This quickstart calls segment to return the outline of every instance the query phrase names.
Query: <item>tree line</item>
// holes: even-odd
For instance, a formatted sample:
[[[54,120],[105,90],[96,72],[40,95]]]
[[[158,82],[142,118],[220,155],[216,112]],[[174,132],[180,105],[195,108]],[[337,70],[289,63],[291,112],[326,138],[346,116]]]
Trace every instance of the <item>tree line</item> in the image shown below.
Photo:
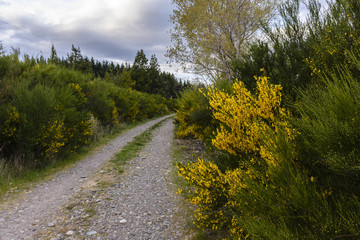
[[[188,81],[177,80],[173,73],[161,71],[156,55],[151,55],[150,61],[142,49],[138,51],[132,65],[127,63],[123,64],[116,63],[105,60],[102,61],[96,60],[92,57],[91,58],[82,55],[80,47],[71,46],[71,52],[67,54],[67,57],[60,58],[58,55],[54,45],[51,46],[51,55],[47,59],[42,56],[36,59],[25,55],[25,57],[31,61],[39,63],[50,63],[69,68],[85,73],[93,74],[93,75],[109,82],[111,82],[120,87],[131,88],[135,90],[152,94],[158,94],[168,99],[171,98],[177,98],[180,92],[189,87],[192,84]]]

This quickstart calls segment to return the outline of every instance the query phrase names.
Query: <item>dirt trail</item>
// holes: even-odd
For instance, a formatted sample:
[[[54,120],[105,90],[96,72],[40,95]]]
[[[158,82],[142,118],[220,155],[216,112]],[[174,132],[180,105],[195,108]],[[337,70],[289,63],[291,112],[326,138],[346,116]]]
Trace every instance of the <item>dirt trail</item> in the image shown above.
[[[146,123],[136,127],[128,131],[114,140],[98,151],[83,160],[67,171],[60,172],[51,180],[38,185],[26,193],[21,195],[21,197],[10,202],[5,202],[0,205],[0,239],[36,239],[33,236],[38,229],[44,228],[43,221],[56,212],[56,210],[68,202],[70,198],[81,191],[81,187],[87,179],[100,169],[103,164],[113,157],[115,153],[119,152],[122,148],[136,136],[155,124],[168,117],[163,117]],[[54,227],[50,221],[46,227]]]
[[[36,233],[36,239],[122,239],[152,239],[156,240],[163,239],[189,239],[186,213],[184,215],[181,197],[176,194],[176,188],[172,183],[175,166],[171,164],[171,148],[173,137],[173,124],[171,118],[154,131],[152,140],[142,149],[138,157],[133,159],[123,167],[124,171],[121,175],[109,164],[87,181],[78,194],[74,195],[66,205],[59,209],[50,219],[44,222],[42,230]],[[45,226],[48,221],[54,223],[52,227]]]

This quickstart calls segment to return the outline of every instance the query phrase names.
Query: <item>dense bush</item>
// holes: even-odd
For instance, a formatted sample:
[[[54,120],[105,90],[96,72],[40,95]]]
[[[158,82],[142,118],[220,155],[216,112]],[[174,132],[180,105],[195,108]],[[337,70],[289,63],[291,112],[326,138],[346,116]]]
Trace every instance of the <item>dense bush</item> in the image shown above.
[[[76,70],[62,67],[52,63],[38,62],[27,57],[23,61],[19,61],[17,55],[2,55],[0,59],[1,86],[0,93],[0,158],[10,166],[19,169],[23,167],[44,166],[60,157],[67,152],[76,150],[91,140],[91,136],[103,128],[112,128],[120,122],[132,122],[170,113],[167,106],[168,101],[161,96],[138,92],[134,90],[121,88],[110,81],[105,81],[88,73],[83,73]]]
[[[264,26],[263,34],[267,40],[260,39],[250,44],[249,51],[240,59],[235,60],[231,63],[233,71],[234,79],[236,78],[244,82],[251,92],[256,85],[253,76],[257,75],[258,69],[263,68],[273,83],[278,84],[280,83],[284,90],[285,100],[293,101],[297,96],[297,89],[305,89],[317,80],[313,77],[324,71],[329,71],[336,65],[341,64],[351,67],[350,52],[359,48],[360,40],[360,24],[358,20],[360,15],[360,3],[356,0],[338,0],[330,4],[328,12],[322,12],[320,2],[315,0],[310,0],[306,2],[309,12],[305,21],[300,17],[301,1],[297,0],[290,0],[283,3],[280,7],[279,12],[280,22],[275,25],[268,26]]]
[[[360,182],[360,174],[359,170],[360,162],[360,129],[358,124],[360,120],[360,80],[352,75],[352,71],[347,67],[339,67],[333,73],[323,76],[321,84],[301,93],[302,97],[296,108],[299,116],[295,121],[295,125],[302,133],[298,144],[304,149],[301,149],[301,158],[305,165],[309,166],[312,170],[314,175],[322,174],[322,171],[327,171],[329,175],[323,175],[319,180],[324,185],[328,185],[337,190],[360,193],[358,187],[354,187]],[[357,63],[352,69],[360,70],[360,56],[358,53],[356,58],[353,54],[352,60]]]
[[[202,90],[207,91],[203,88],[197,88],[193,89],[186,89],[177,103],[177,107],[176,122],[178,123],[179,127],[177,134],[178,137],[195,137],[200,139],[204,139],[211,131],[210,127],[212,119],[212,114],[209,108],[209,104],[207,98],[203,95]]]
[[[239,191],[253,191],[245,182],[250,181],[256,182],[266,188],[271,187],[269,181],[270,169],[280,165],[279,160],[268,148],[273,139],[264,138],[263,132],[287,132],[287,141],[293,141],[293,131],[287,122],[288,114],[280,105],[281,101],[280,86],[269,84],[266,76],[258,78],[257,84],[258,94],[251,94],[241,81],[233,84],[231,94],[215,88],[210,89],[206,95],[212,110],[214,118],[221,123],[212,142],[213,146],[237,157],[237,166],[222,172],[215,163],[201,161],[185,166],[179,165],[179,173],[184,176],[191,184],[197,186],[191,201],[199,206],[197,213],[198,227],[217,229],[228,228],[230,232],[234,232],[234,236],[242,237],[242,231],[238,232],[239,227],[235,217],[242,212],[236,211],[237,205],[247,204],[238,200]]]
[[[216,231],[225,239],[360,239],[360,177],[359,173],[360,135],[359,128],[360,114],[360,56],[358,46],[360,1],[340,0],[330,4],[329,12],[321,14],[317,1],[310,1],[310,14],[307,22],[301,22],[298,15],[299,1],[287,1],[281,10],[285,27],[266,33],[270,37],[268,42],[255,41],[243,59],[233,62],[235,76],[230,90],[213,86],[206,90],[184,94],[177,115],[180,130],[195,129],[194,137],[202,137],[208,128],[214,129],[214,135],[205,134],[212,140],[206,143],[212,145],[207,148],[210,157],[186,164],[178,164],[178,172],[191,186],[187,195],[190,202],[198,206],[195,214],[197,226],[202,229]],[[207,109],[207,122],[200,124],[190,115]],[[254,78],[260,68],[265,76]],[[198,107],[199,102],[207,103]],[[190,126],[202,126],[195,128],[187,128]]]
[[[322,86],[302,93],[302,99],[297,106],[299,117],[291,119],[287,110],[281,107],[281,87],[269,84],[266,77],[258,77],[256,94],[250,93],[241,82],[234,83],[232,94],[216,89],[210,90],[207,95],[214,116],[221,124],[213,139],[213,146],[234,156],[238,160],[237,167],[231,166],[224,170],[212,161],[201,160],[187,165],[178,164],[179,174],[185,178],[194,189],[189,198],[190,202],[197,205],[196,216],[196,223],[199,228],[219,230],[233,239],[243,238],[258,239],[302,239],[306,236],[312,239],[332,239],[344,236],[354,239],[360,236],[359,209],[359,150],[358,118],[360,106],[357,102],[360,95],[359,82],[352,78],[349,69],[339,74],[328,75]],[[336,75],[342,76],[339,80]]]
[[[307,22],[308,26],[308,30],[313,41],[311,48],[312,54],[305,59],[311,69],[313,74],[317,75],[323,72],[330,72],[334,66],[338,65],[347,66],[353,71],[357,72],[356,68],[352,68],[351,52],[359,50],[360,46],[360,2],[357,0],[338,0],[329,6],[329,10],[323,18],[318,14],[313,14],[315,16]]]

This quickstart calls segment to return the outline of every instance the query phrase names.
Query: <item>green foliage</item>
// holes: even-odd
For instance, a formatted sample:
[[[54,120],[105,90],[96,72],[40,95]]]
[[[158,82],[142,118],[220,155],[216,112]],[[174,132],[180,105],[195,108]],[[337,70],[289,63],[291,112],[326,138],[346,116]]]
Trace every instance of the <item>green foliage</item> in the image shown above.
[[[87,100],[86,104],[86,108],[92,113],[93,113],[96,118],[99,119],[102,125],[110,125],[118,123],[118,116],[117,111],[114,100],[111,97],[111,89],[114,85],[104,81],[98,79],[96,80],[87,82],[86,84],[83,84],[83,89],[80,91],[83,91],[85,95]]]
[[[132,122],[146,119],[169,113],[167,100],[161,96],[138,92],[129,88],[121,88],[115,85],[112,77],[108,74],[110,80],[97,78],[90,74],[77,70],[82,59],[79,49],[74,48],[73,59],[74,66],[70,69],[59,65],[54,51],[50,64],[40,58],[38,62],[26,56],[24,61],[19,61],[17,55],[4,55],[0,57],[1,86],[0,93],[0,156],[5,165],[20,170],[29,167],[44,167],[54,161],[60,160],[65,155],[72,152],[89,143],[90,139],[96,140],[103,129],[114,129],[120,122]],[[97,135],[92,138],[93,134]]]
[[[249,41],[254,37],[260,26],[260,22],[267,22],[272,18],[277,1],[275,0],[244,0],[240,1],[236,0],[172,0],[175,7],[171,16],[171,20],[174,26],[170,33],[171,33],[172,46],[170,46],[167,52],[167,56],[173,61],[181,65],[183,68],[199,74],[206,74],[208,78],[215,79],[219,76],[226,76],[229,81],[231,70],[230,72],[229,62],[234,59],[242,56],[246,49]]]
[[[132,122],[136,121],[138,113],[139,113],[139,106],[138,108],[139,103],[136,91],[129,88],[125,89],[126,88],[112,88],[111,91],[112,97],[114,101],[119,113],[119,117],[120,121]]]
[[[182,93],[181,98],[177,102],[177,111],[175,120],[179,126],[177,133],[177,137],[193,137],[201,139],[208,139],[212,132],[212,126],[213,122],[212,113],[210,109],[208,100],[201,91],[208,91],[204,88],[195,88],[193,89],[188,89]]]
[[[321,85],[300,93],[301,99],[295,106],[298,112],[295,122],[296,130],[285,122],[277,122],[287,120],[270,116],[264,123],[272,127],[261,128],[260,136],[255,130],[258,119],[249,114],[251,121],[239,121],[239,125],[233,126],[234,122],[247,116],[250,111],[258,111],[263,116],[268,116],[265,112],[271,101],[278,103],[272,94],[262,94],[266,87],[260,87],[259,107],[241,100],[247,94],[243,91],[236,102],[232,102],[233,96],[218,90],[212,91],[206,95],[210,97],[210,105],[218,107],[211,113],[229,126],[226,130],[228,134],[223,134],[224,128],[217,127],[217,135],[212,141],[215,146],[227,149],[238,161],[238,168],[231,167],[224,157],[210,161],[201,160],[188,165],[178,165],[179,174],[185,178],[194,189],[188,196],[190,202],[198,206],[195,215],[197,219],[196,223],[199,228],[220,231],[234,239],[301,239],[305,236],[311,239],[335,239],[345,237],[356,240],[360,235],[359,211],[360,207],[359,197],[359,133],[358,129],[360,85],[347,68],[339,68],[336,73],[329,74],[324,78]],[[254,151],[259,151],[259,155],[248,152],[246,156],[229,151],[234,147],[240,152],[242,144],[255,144]],[[251,125],[254,129],[246,131],[243,136],[237,133],[243,129],[247,129]],[[230,167],[219,169],[221,161]],[[356,55],[352,60],[359,63],[360,56]],[[252,136],[255,142],[249,140]],[[284,109],[277,110],[285,113]],[[243,113],[238,115],[237,110]],[[227,116],[223,118],[221,113]]]
[[[18,125],[14,137],[15,148],[11,150],[24,156],[24,159],[31,161],[38,161],[42,154],[43,154],[49,150],[54,152],[58,150],[57,148],[63,145],[62,140],[63,129],[62,128],[63,123],[55,108],[58,105],[54,89],[39,84],[29,88],[29,83],[25,81],[19,83],[13,92],[14,100],[12,106],[17,112],[19,115]],[[52,141],[50,144],[54,146],[47,146],[45,142]],[[49,148],[56,148],[52,150]]]
[[[310,89],[301,93],[302,97],[296,108],[300,117],[296,121],[296,125],[302,133],[301,142],[303,158],[306,164],[312,166],[317,171],[327,171],[331,173],[331,177],[321,176],[324,183],[341,190],[360,191],[355,185],[359,182],[360,178],[359,165],[360,167],[360,130],[358,126],[360,119],[360,84],[357,78],[354,78],[350,69],[346,67],[339,67],[334,73],[323,76],[321,85]],[[353,60],[356,64],[357,70],[360,70],[360,55],[357,53],[357,57],[353,56]]]
[[[310,12],[306,21],[300,21],[299,12],[299,0],[285,1],[281,9],[282,25],[271,29],[265,27],[265,33],[269,40],[253,42],[248,53],[242,58],[232,62],[235,77],[242,81],[249,91],[243,91],[237,95],[220,87],[212,87],[210,100],[197,92],[185,93],[180,103],[177,115],[180,132],[186,130],[195,137],[209,136],[206,144],[214,144],[208,149],[208,158],[188,165],[179,165],[179,173],[192,187],[187,195],[189,201],[198,207],[195,213],[197,227],[218,232],[227,239],[359,239],[360,235],[360,188],[359,159],[360,133],[358,124],[360,120],[360,87],[359,83],[360,55],[358,48],[360,1],[342,0],[330,2],[329,12],[321,13],[318,1],[309,1],[308,7]],[[267,87],[255,88],[255,81],[260,69],[267,75],[272,83],[280,84],[286,94],[260,94]],[[271,101],[276,101],[276,96],[281,96],[284,101],[266,115],[266,109],[271,109]],[[206,116],[201,110],[208,110],[209,121],[199,124],[197,115]],[[278,110],[287,116],[287,122],[278,122],[282,117],[270,116]],[[242,146],[251,145],[255,147],[244,152]],[[218,135],[207,135],[210,128]],[[259,105],[255,104],[253,100],[259,95]],[[220,124],[214,124],[215,118],[220,120]],[[249,97],[250,101],[243,101],[245,96]],[[203,90],[208,98],[210,93]],[[209,104],[215,110],[209,110]],[[259,118],[264,125],[259,124]]]
[[[15,78],[16,78],[21,75],[23,71],[27,68],[29,64],[28,63],[20,62],[17,55],[1,55],[0,58],[0,106],[6,102],[10,100],[11,96],[12,88],[15,86],[16,82]]]
[[[132,80],[131,76],[131,72],[125,69],[124,69],[122,73],[119,78],[116,78],[115,83],[117,85],[124,88],[133,88],[135,85],[135,81]]]
[[[249,89],[254,89],[255,82],[252,76],[257,75],[260,68],[263,68],[273,83],[281,83],[287,98],[291,101],[297,97],[297,89],[304,89],[317,79],[312,77],[319,74],[323,71],[330,71],[334,65],[342,64],[351,67],[351,63],[350,52],[359,48],[360,40],[360,26],[357,20],[360,14],[360,3],[356,0],[340,0],[330,4],[329,11],[323,14],[321,12],[321,4],[316,0],[309,0],[307,5],[309,13],[305,21],[301,20],[300,15],[300,0],[292,0],[283,2],[280,8],[281,23],[275,27],[264,25],[264,33],[269,40],[268,41],[258,40],[251,44],[248,52],[240,59],[236,59],[231,62],[233,77],[243,81]],[[351,70],[356,72],[356,68]]]
[[[55,157],[63,147],[71,144],[71,149],[77,148],[81,144],[87,143],[88,139],[91,134],[91,127],[89,115],[76,111],[73,105],[76,100],[75,93],[68,87],[56,89],[52,87],[45,86],[39,83],[34,86],[30,85],[29,81],[23,80],[13,89],[13,101],[5,106],[2,110],[7,113],[4,120],[5,124],[0,127],[1,131],[1,137],[5,143],[3,147],[3,154],[7,159],[16,158],[23,160],[25,165],[31,166],[40,164],[47,159]]]
[[[310,35],[313,40],[313,44],[311,49],[313,53],[306,60],[309,66],[312,70],[314,74],[320,74],[324,71],[328,72],[335,66],[340,64],[348,67],[353,70],[351,64],[351,52],[359,50],[360,44],[360,24],[359,20],[360,14],[360,2],[356,0],[338,0],[331,4],[329,10],[323,18],[317,16],[317,15],[308,21]]]
[[[306,33],[310,30],[306,26],[300,19],[300,0],[292,0],[290,1],[285,1],[279,8],[281,22],[278,26],[272,27],[264,25],[264,33],[269,41],[258,40],[251,44],[249,51],[242,59],[237,59],[232,62],[233,77],[243,81],[250,90],[254,89],[255,83],[254,76],[259,74],[259,69],[264,69],[266,74],[274,84],[281,84],[287,97],[293,100],[296,96],[296,89],[306,87],[311,80],[311,70],[304,59],[312,54],[313,38]]]
[[[191,84],[179,82],[175,79],[174,75],[169,73],[161,72],[156,56],[152,54],[150,61],[146,58],[144,51],[142,49],[137,52],[132,68],[131,66],[131,80],[135,84],[134,89],[139,91],[148,93],[153,94],[159,94],[166,98],[177,98],[180,92],[186,88]]]

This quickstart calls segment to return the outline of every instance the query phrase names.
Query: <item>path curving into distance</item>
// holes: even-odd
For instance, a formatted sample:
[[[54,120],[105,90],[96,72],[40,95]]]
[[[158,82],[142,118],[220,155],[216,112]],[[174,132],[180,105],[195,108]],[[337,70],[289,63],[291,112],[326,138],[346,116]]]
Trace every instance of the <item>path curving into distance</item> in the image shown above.
[[[136,136],[157,123],[172,116],[166,116],[148,122],[129,130],[109,143],[68,170],[57,173],[53,179],[38,185],[20,197],[12,201],[6,201],[0,205],[0,239],[38,239],[39,235],[35,236],[39,230],[55,228],[58,223],[50,222],[44,226],[44,221],[55,214],[61,207],[66,205],[70,198],[81,192],[85,181],[97,172],[100,168]],[[133,214],[135,218],[123,217],[114,223],[120,223],[118,228],[114,227],[109,233],[104,230],[94,231],[85,238],[90,239],[93,235],[94,239],[162,239],[159,232],[144,230],[143,234],[150,237],[136,237],[137,231],[132,228],[142,223],[133,219],[139,219],[143,221],[144,217],[136,218],[136,208],[143,204],[149,204],[148,209],[144,206],[140,207],[139,214],[151,215],[157,213],[158,204],[163,205],[160,200],[156,198],[157,194],[162,198],[161,194],[166,194],[166,182],[163,176],[169,172],[170,160],[170,147],[173,136],[173,126],[172,119],[168,119],[156,132],[152,141],[146,146],[148,153],[139,158],[142,162],[132,163],[133,169],[131,174],[125,174],[126,178],[123,182],[118,184],[115,192],[116,198],[113,198],[112,206],[116,206],[121,210],[117,211],[113,209],[108,214],[121,212],[129,216]],[[165,219],[161,226],[170,226],[171,220],[166,217],[166,212],[160,212],[155,221],[160,221]],[[75,230],[72,234],[59,233],[54,239],[77,239]],[[146,226],[153,225],[148,222],[156,219],[146,220]],[[104,218],[105,224],[111,222],[109,218]],[[167,210],[176,206],[172,205],[166,206]],[[122,200],[130,204],[127,208]],[[44,236],[44,239],[53,239],[49,236]],[[165,190],[161,193],[156,191]],[[136,185],[130,187],[131,183]],[[167,237],[163,239],[173,239]]]

